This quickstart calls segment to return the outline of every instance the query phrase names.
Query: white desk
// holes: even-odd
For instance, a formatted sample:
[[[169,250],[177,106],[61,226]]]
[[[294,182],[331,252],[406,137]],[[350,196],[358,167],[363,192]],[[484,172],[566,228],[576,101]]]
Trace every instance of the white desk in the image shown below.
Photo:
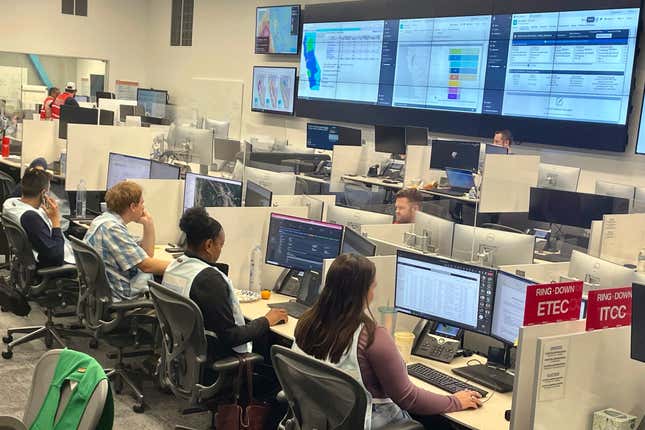
[[[307,181],[312,182],[319,184],[325,184],[329,185],[330,183],[329,179],[319,178],[308,176],[305,174],[301,173],[295,176],[297,176],[297,177]]]
[[[424,189],[420,190],[423,194],[428,195],[435,197],[444,198],[450,199],[466,203],[473,204],[473,205],[478,203],[480,199],[472,199],[466,194],[459,196],[447,194],[440,191],[432,190],[427,190]]]
[[[384,182],[384,178],[378,177],[357,176],[348,175],[344,175],[340,178],[345,182],[356,182],[361,183],[367,185],[373,185],[391,189],[394,190],[399,190],[404,188],[403,182],[389,183]]]
[[[20,169],[21,167],[21,157],[15,155],[11,155],[7,157],[0,157],[0,163],[13,168]]]
[[[510,423],[505,420],[504,415],[505,411],[511,408],[512,393],[501,394],[484,387],[480,387],[489,392],[482,409],[465,411],[445,414],[450,420],[472,429],[485,430],[504,430],[509,429]],[[278,303],[288,301],[293,298],[272,292],[270,299],[241,304],[242,311],[246,319],[252,320],[264,316],[269,310],[268,303]],[[459,379],[464,379],[452,373],[450,369],[465,366],[467,361],[476,358],[485,363],[485,358],[477,356],[456,359],[450,364],[446,364],[413,356],[411,362],[420,362]],[[287,323],[271,327],[272,332],[290,340],[294,340],[294,333],[298,320],[291,317]],[[415,378],[410,378],[414,384],[429,391],[441,394],[447,394],[446,392]]]

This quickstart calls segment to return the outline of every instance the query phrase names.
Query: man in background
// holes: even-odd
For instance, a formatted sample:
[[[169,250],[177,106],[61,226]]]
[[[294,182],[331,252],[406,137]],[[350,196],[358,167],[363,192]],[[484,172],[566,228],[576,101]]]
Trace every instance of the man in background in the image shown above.
[[[56,119],[60,119],[60,114],[61,106],[65,105],[68,106],[79,107],[78,102],[74,98],[76,94],[76,86],[74,82],[68,82],[65,87],[65,91],[57,96],[55,100],[51,105],[52,113],[52,118]]]
[[[406,224],[415,222],[416,212],[420,210],[423,197],[420,191],[414,188],[405,188],[398,192],[395,197],[395,224]]]
[[[494,135],[493,141],[493,145],[499,146],[507,148],[508,152],[510,153],[513,142],[513,138],[511,132],[507,129],[503,129],[505,130],[496,131]]]
[[[40,119],[52,119],[52,111],[51,106],[60,93],[60,89],[56,87],[51,87],[48,91],[48,95],[43,102],[40,112]]]

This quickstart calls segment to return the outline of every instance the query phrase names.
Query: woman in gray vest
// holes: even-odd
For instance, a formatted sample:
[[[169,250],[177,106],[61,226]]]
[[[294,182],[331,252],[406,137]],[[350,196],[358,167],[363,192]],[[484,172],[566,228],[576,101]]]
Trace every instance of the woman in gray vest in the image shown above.
[[[285,310],[272,309],[263,317],[254,320],[246,324],[232,284],[223,267],[217,263],[225,241],[225,235],[220,223],[209,216],[204,208],[195,207],[186,211],[180,221],[180,229],[185,233],[187,248],[185,254],[174,261],[166,268],[163,279],[163,285],[189,298],[195,302],[203,314],[205,329],[214,332],[220,341],[220,346],[209,345],[209,356],[214,359],[232,354],[232,350],[239,353],[251,352],[252,342],[269,334],[269,327],[287,320],[288,316]]]
[[[293,349],[333,365],[354,377],[366,390],[371,404],[366,413],[365,430],[380,429],[391,423],[402,422],[411,419],[408,412],[424,416],[481,407],[479,392],[463,391],[450,396],[436,394],[413,385],[408,376],[405,364],[389,332],[383,327],[377,325],[368,307],[374,297],[376,286],[376,269],[374,263],[361,256],[350,254],[342,254],[334,260],[327,274],[324,287],[317,301],[311,309],[304,314],[297,324]]]

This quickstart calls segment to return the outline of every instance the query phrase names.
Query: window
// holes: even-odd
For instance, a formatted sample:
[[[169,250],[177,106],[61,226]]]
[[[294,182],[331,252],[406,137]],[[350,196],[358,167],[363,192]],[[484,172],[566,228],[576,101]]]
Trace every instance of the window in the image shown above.
[[[172,0],[171,25],[171,46],[192,46],[193,13],[194,11],[194,0]]]
[[[63,14],[75,15],[80,16],[87,16],[88,6],[88,0],[62,0],[62,5],[61,10]]]

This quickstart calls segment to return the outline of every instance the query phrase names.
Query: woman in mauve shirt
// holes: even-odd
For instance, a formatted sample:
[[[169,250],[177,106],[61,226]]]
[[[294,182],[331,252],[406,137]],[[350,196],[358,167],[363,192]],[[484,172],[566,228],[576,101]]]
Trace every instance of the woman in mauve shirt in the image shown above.
[[[409,413],[417,415],[431,415],[481,407],[479,392],[463,391],[451,396],[439,395],[417,387],[410,381],[405,364],[389,332],[376,324],[368,306],[374,298],[376,286],[374,264],[364,257],[351,254],[343,254],[336,258],[327,274],[324,287],[315,305],[301,317],[296,327],[294,349],[344,370],[362,384],[371,396],[371,409],[366,417],[366,427],[378,429],[392,423],[411,420]]]

